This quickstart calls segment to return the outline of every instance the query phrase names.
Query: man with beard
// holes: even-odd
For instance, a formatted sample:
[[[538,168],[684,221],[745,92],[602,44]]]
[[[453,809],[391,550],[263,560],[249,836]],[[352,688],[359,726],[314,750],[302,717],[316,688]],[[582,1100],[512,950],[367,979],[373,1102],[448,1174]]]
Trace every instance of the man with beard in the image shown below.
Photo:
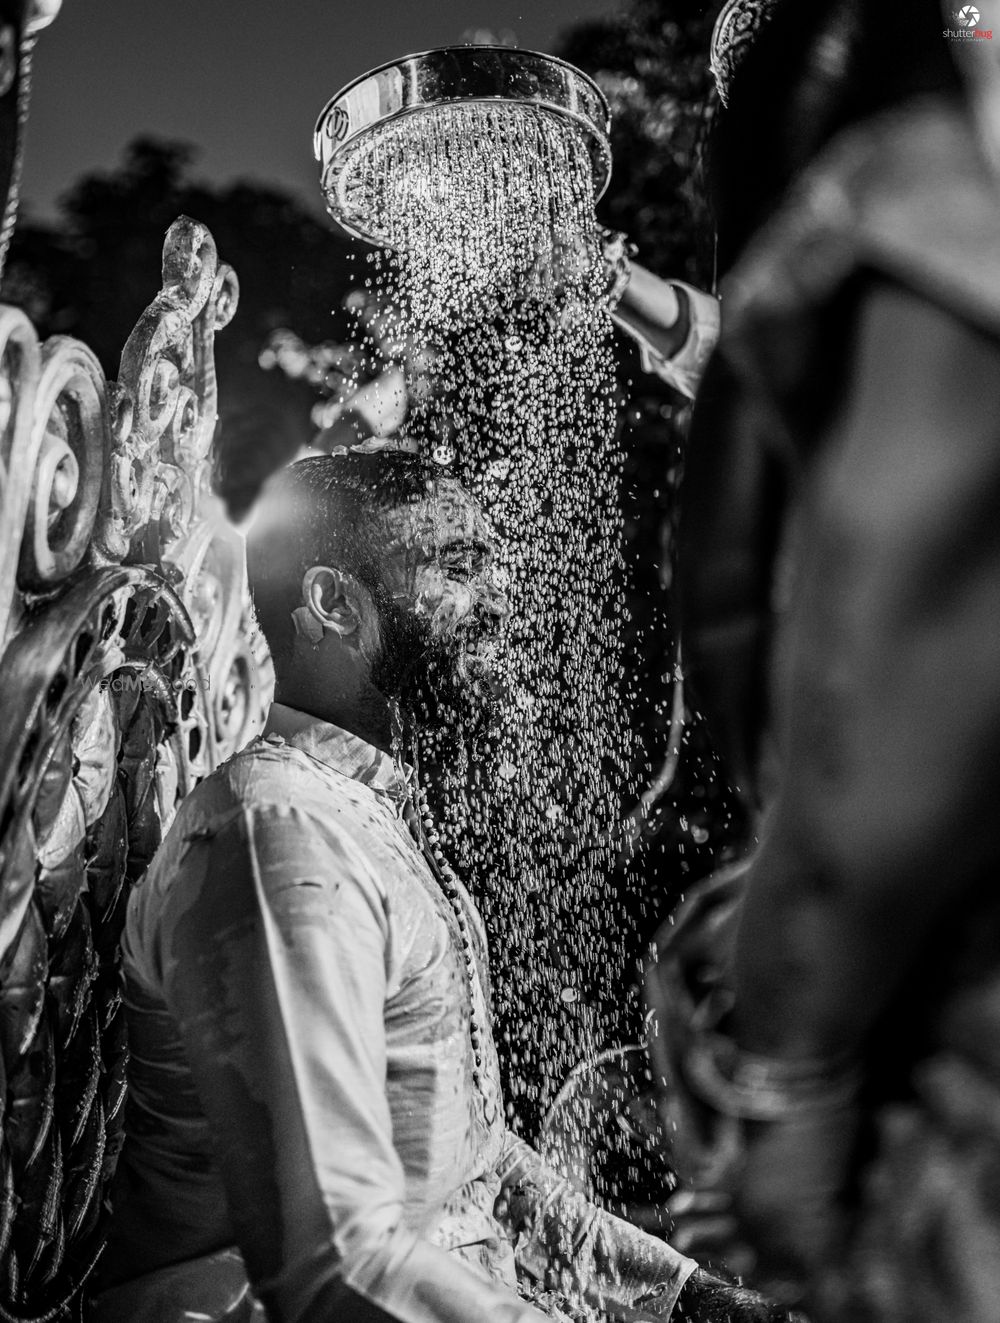
[[[265,733],[189,795],[130,906],[124,945],[131,1053],[130,1118],[115,1202],[116,1216],[96,1316],[102,1322],[268,1319],[273,1323],[396,1320],[406,1323],[522,1323],[565,1315],[563,1297],[629,1319],[699,1318],[763,1323],[772,1314],[758,1298],[709,1277],[671,1247],[602,1212],[573,1192],[505,1127],[490,1020],[485,937],[474,903],[443,857],[412,771],[397,756],[401,693],[436,685],[447,701],[421,703],[425,714],[460,703],[469,720],[492,702],[491,651],[508,606],[491,579],[492,538],[481,511],[449,473],[399,449],[304,459],[277,476],[262,501],[249,536],[248,567],[259,618],[274,655],[278,696]]]

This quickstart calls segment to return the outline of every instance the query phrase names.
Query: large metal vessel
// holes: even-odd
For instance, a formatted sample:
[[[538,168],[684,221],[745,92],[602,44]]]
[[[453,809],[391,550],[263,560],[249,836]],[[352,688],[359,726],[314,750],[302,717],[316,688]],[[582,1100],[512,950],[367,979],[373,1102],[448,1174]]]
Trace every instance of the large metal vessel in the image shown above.
[[[503,47],[469,45],[436,49],[396,59],[357,78],[334,96],[320,114],[314,134],[314,151],[321,170],[321,184],[331,215],[351,233],[374,244],[386,243],[370,216],[363,214],[358,199],[364,193],[348,185],[361,148],[389,124],[452,104],[508,104],[513,107],[535,107],[539,112],[574,124],[586,143],[592,164],[595,200],[603,194],[611,175],[610,120],[607,100],[594,82],[570,64],[543,53]]]

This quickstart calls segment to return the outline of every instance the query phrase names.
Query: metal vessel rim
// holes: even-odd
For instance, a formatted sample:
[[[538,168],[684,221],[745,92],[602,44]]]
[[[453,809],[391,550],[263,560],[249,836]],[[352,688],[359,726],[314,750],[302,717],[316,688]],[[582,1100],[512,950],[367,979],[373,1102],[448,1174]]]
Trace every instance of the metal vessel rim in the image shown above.
[[[403,107],[361,129],[338,150],[343,157],[340,169],[336,172],[334,188],[324,188],[328,211],[340,226],[353,236],[371,244],[385,247],[389,241],[374,231],[361,228],[353,216],[349,220],[337,185],[352,156],[377,129],[410,116],[426,113],[438,106],[449,104],[475,105],[479,104],[508,105],[523,105],[539,112],[546,112],[576,123],[598,142],[603,165],[602,177],[594,176],[594,203],[600,201],[610,184],[612,169],[611,148],[599,138],[592,123],[582,116],[546,101],[522,102],[500,97],[442,99],[436,103]],[[338,205],[335,211],[331,205],[332,195],[337,195]]]
[[[531,56],[567,70],[594,90],[604,110],[604,130],[609,133],[611,124],[610,107],[605,95],[594,79],[569,62],[552,55],[527,48],[470,44],[445,46],[410,53],[384,62],[353,79],[330,98],[318,116],[314,129],[314,141],[318,141],[321,126],[333,105],[356,87],[386,70],[434,55],[457,52],[491,52],[499,54],[517,54]],[[502,102],[507,101],[516,102],[517,98],[480,98],[467,98],[469,103],[491,101]],[[560,113],[571,114],[552,104],[550,108]],[[585,120],[581,120],[593,131],[596,127]],[[405,109],[420,109],[426,107],[409,107]],[[447,100],[461,100],[466,98],[450,98]],[[316,155],[319,160],[318,149]]]

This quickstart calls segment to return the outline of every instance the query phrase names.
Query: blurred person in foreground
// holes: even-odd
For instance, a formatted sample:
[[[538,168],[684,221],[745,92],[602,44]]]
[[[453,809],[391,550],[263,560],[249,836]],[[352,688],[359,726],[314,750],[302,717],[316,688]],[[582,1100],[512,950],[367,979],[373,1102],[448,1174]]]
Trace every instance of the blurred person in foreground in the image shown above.
[[[672,1086],[661,1107],[677,1125],[677,1159],[696,1192],[680,1199],[681,1246],[724,1245],[826,1323],[994,1323],[1000,1309],[1000,824],[996,809],[1000,752],[1000,33],[970,11],[942,14],[934,0],[820,0],[809,6],[778,0],[763,23],[760,4],[727,5],[731,32],[761,29],[732,80],[717,142],[724,316],[720,350],[707,375],[692,445],[686,494],[688,651],[708,707],[749,792],[765,805],[758,849],[739,870],[711,880],[662,939],[648,985],[656,1017],[653,1056]]]
[[[257,612],[274,658],[277,696],[264,735],[208,777],[185,800],[146,877],[131,896],[123,947],[131,1054],[129,1122],[114,1201],[115,1215],[96,1315],[100,1323],[269,1320],[273,1323],[452,1323],[598,1319],[763,1323],[780,1318],[760,1297],[712,1277],[673,1248],[588,1203],[506,1128],[491,1024],[486,936],[475,904],[444,857],[414,770],[401,760],[407,724],[449,719],[480,729],[499,697],[492,667],[496,636],[509,608],[492,580],[493,537],[481,510],[447,470],[402,449],[369,446],[358,451],[303,460],[280,473],[263,495],[248,536],[248,570]]]

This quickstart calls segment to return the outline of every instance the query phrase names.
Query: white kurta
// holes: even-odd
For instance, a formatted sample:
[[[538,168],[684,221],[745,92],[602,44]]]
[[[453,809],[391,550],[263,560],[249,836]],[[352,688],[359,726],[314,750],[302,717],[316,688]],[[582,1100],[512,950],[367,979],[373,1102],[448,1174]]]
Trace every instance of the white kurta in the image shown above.
[[[269,734],[229,761],[189,796],[130,905],[124,945],[131,1052],[130,1115],[105,1282],[101,1319],[147,1307],[142,1291],[170,1279],[175,1296],[186,1265],[219,1261],[242,1264],[273,1323],[387,1318],[413,1323],[527,1323],[543,1314],[518,1294],[515,1253],[531,1271],[609,1308],[654,1293],[656,1317],[666,1318],[694,1262],[573,1195],[504,1124],[496,1053],[489,1025],[485,934],[471,897],[461,891],[462,925],[406,819],[407,775],[383,752],[340,729],[276,705]],[[503,1184],[520,1211],[520,1226],[498,1220],[493,1209]],[[481,1033],[476,1063],[471,1032],[473,1016]],[[463,952],[463,927],[471,942],[471,962]]]

